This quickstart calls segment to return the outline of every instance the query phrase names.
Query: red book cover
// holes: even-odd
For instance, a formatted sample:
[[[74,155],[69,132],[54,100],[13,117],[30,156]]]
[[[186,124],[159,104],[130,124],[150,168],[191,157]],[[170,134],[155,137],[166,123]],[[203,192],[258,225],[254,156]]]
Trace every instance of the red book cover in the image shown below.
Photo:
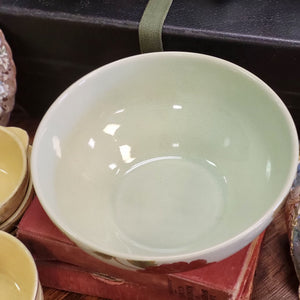
[[[35,198],[27,210],[19,224],[17,232],[17,237],[24,242],[32,253],[36,260],[42,276],[42,282],[45,286],[56,287],[49,283],[55,281],[55,268],[59,274],[66,274],[69,269],[65,267],[73,265],[72,273],[79,270],[86,276],[96,273],[98,277],[110,278],[112,281],[119,280],[129,283],[133,286],[150,290],[156,289],[161,295],[166,294],[168,295],[167,299],[212,299],[216,300],[231,299],[248,299],[250,298],[241,298],[245,290],[250,297],[252,287],[252,283],[261,244],[263,238],[263,234],[246,247],[230,257],[220,262],[210,264],[200,268],[185,272],[166,274],[154,274],[124,270],[107,264],[87,254],[79,248],[62,233],[51,221],[43,210],[37,198]],[[60,279],[61,284],[55,285],[58,288],[85,294],[88,287],[74,290],[67,286],[67,277],[62,277],[66,280]],[[59,262],[65,263],[64,268],[64,272],[58,271],[62,266]],[[53,270],[50,272],[41,272],[47,268]],[[100,296],[94,288],[95,293],[89,293],[96,296]],[[107,288],[109,292],[110,284]],[[84,285],[76,284],[82,287]],[[82,281],[88,283],[89,281]]]
[[[203,288],[201,295],[196,295],[192,285],[188,285],[184,288],[181,284],[175,294],[174,289],[171,295],[167,289],[153,288],[139,284],[126,281],[118,278],[110,277],[106,275],[93,272],[89,272],[77,266],[55,261],[36,261],[40,279],[42,285],[52,288],[60,289],[83,294],[109,299],[118,300],[116,299],[129,300],[136,299],[151,300],[155,299],[159,300],[170,299],[219,299],[224,296],[220,294],[216,297]],[[253,264],[250,267],[251,274],[245,282],[245,284],[236,297],[230,299],[242,300],[246,300],[250,299],[252,288],[252,280],[254,275],[256,263],[253,260]]]

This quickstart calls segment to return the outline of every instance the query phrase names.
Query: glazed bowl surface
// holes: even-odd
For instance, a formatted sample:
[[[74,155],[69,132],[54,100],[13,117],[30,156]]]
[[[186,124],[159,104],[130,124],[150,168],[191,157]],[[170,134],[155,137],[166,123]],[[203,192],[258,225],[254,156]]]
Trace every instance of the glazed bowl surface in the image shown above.
[[[31,165],[34,187],[44,209],[58,227],[87,252],[112,264],[131,269],[142,268],[155,270],[161,266],[211,262],[222,260],[245,246],[267,227],[288,192],[296,172],[298,153],[298,138],[292,118],[282,101],[266,84],[249,72],[231,63],[217,58],[199,54],[178,52],[166,52],[139,55],[120,60],[102,67],[83,77],[67,89],[52,105],[41,122],[34,140]]]

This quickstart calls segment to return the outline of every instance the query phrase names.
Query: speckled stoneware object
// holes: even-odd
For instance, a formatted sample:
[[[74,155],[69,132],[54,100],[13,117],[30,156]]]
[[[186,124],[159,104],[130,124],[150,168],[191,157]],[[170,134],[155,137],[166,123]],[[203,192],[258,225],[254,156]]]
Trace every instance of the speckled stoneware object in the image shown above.
[[[290,252],[297,276],[300,281],[300,163],[297,170],[297,175],[292,188],[287,198],[285,209],[286,215],[286,219],[288,231],[288,235],[290,243]],[[298,293],[300,299],[300,287]]]
[[[16,88],[16,68],[13,59],[11,50],[9,46],[1,29],[0,30],[0,125],[6,126],[9,121],[11,112],[14,108]]]

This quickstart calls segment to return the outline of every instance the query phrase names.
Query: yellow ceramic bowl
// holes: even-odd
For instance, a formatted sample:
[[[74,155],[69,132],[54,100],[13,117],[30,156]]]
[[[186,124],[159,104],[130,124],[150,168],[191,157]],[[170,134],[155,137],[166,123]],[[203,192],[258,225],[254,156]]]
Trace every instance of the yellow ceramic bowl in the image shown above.
[[[30,170],[29,173],[29,181],[27,189],[24,197],[23,200],[19,206],[13,214],[6,220],[2,223],[0,225],[0,230],[6,231],[7,232],[11,232],[14,230],[17,223],[23,215],[28,207],[32,200],[34,195],[34,191],[32,181],[32,179],[30,175]],[[28,160],[30,161],[31,146],[29,146],[28,150]]]
[[[40,289],[37,270],[33,258],[28,250],[18,239],[3,231],[0,231],[0,282],[0,299],[12,299],[16,300],[20,299],[25,300],[40,300],[44,298],[40,295],[39,290]]]
[[[22,201],[26,192],[28,186],[29,178],[27,162],[28,134],[24,130],[14,127],[4,127],[0,126],[0,145],[1,143],[0,152],[0,223],[4,222],[9,217],[14,213]]]

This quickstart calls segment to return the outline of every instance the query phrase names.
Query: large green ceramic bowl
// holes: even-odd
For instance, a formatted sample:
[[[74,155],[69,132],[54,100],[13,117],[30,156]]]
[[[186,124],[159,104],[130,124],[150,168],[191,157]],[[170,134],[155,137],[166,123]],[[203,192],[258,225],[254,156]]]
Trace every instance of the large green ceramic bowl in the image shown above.
[[[266,84],[249,72],[229,62],[205,55],[177,52],[166,52],[140,55],[120,60],[100,68],[82,78],[65,91],[53,104],[41,122],[34,140],[32,158],[32,177],[37,194],[44,209],[57,226],[86,251],[112,264],[127,268],[145,268],[149,270],[181,270],[183,266],[197,266],[201,263],[221,260],[245,246],[267,227],[289,190],[296,172],[298,153],[298,140],[294,124],[288,111],[280,99]]]

